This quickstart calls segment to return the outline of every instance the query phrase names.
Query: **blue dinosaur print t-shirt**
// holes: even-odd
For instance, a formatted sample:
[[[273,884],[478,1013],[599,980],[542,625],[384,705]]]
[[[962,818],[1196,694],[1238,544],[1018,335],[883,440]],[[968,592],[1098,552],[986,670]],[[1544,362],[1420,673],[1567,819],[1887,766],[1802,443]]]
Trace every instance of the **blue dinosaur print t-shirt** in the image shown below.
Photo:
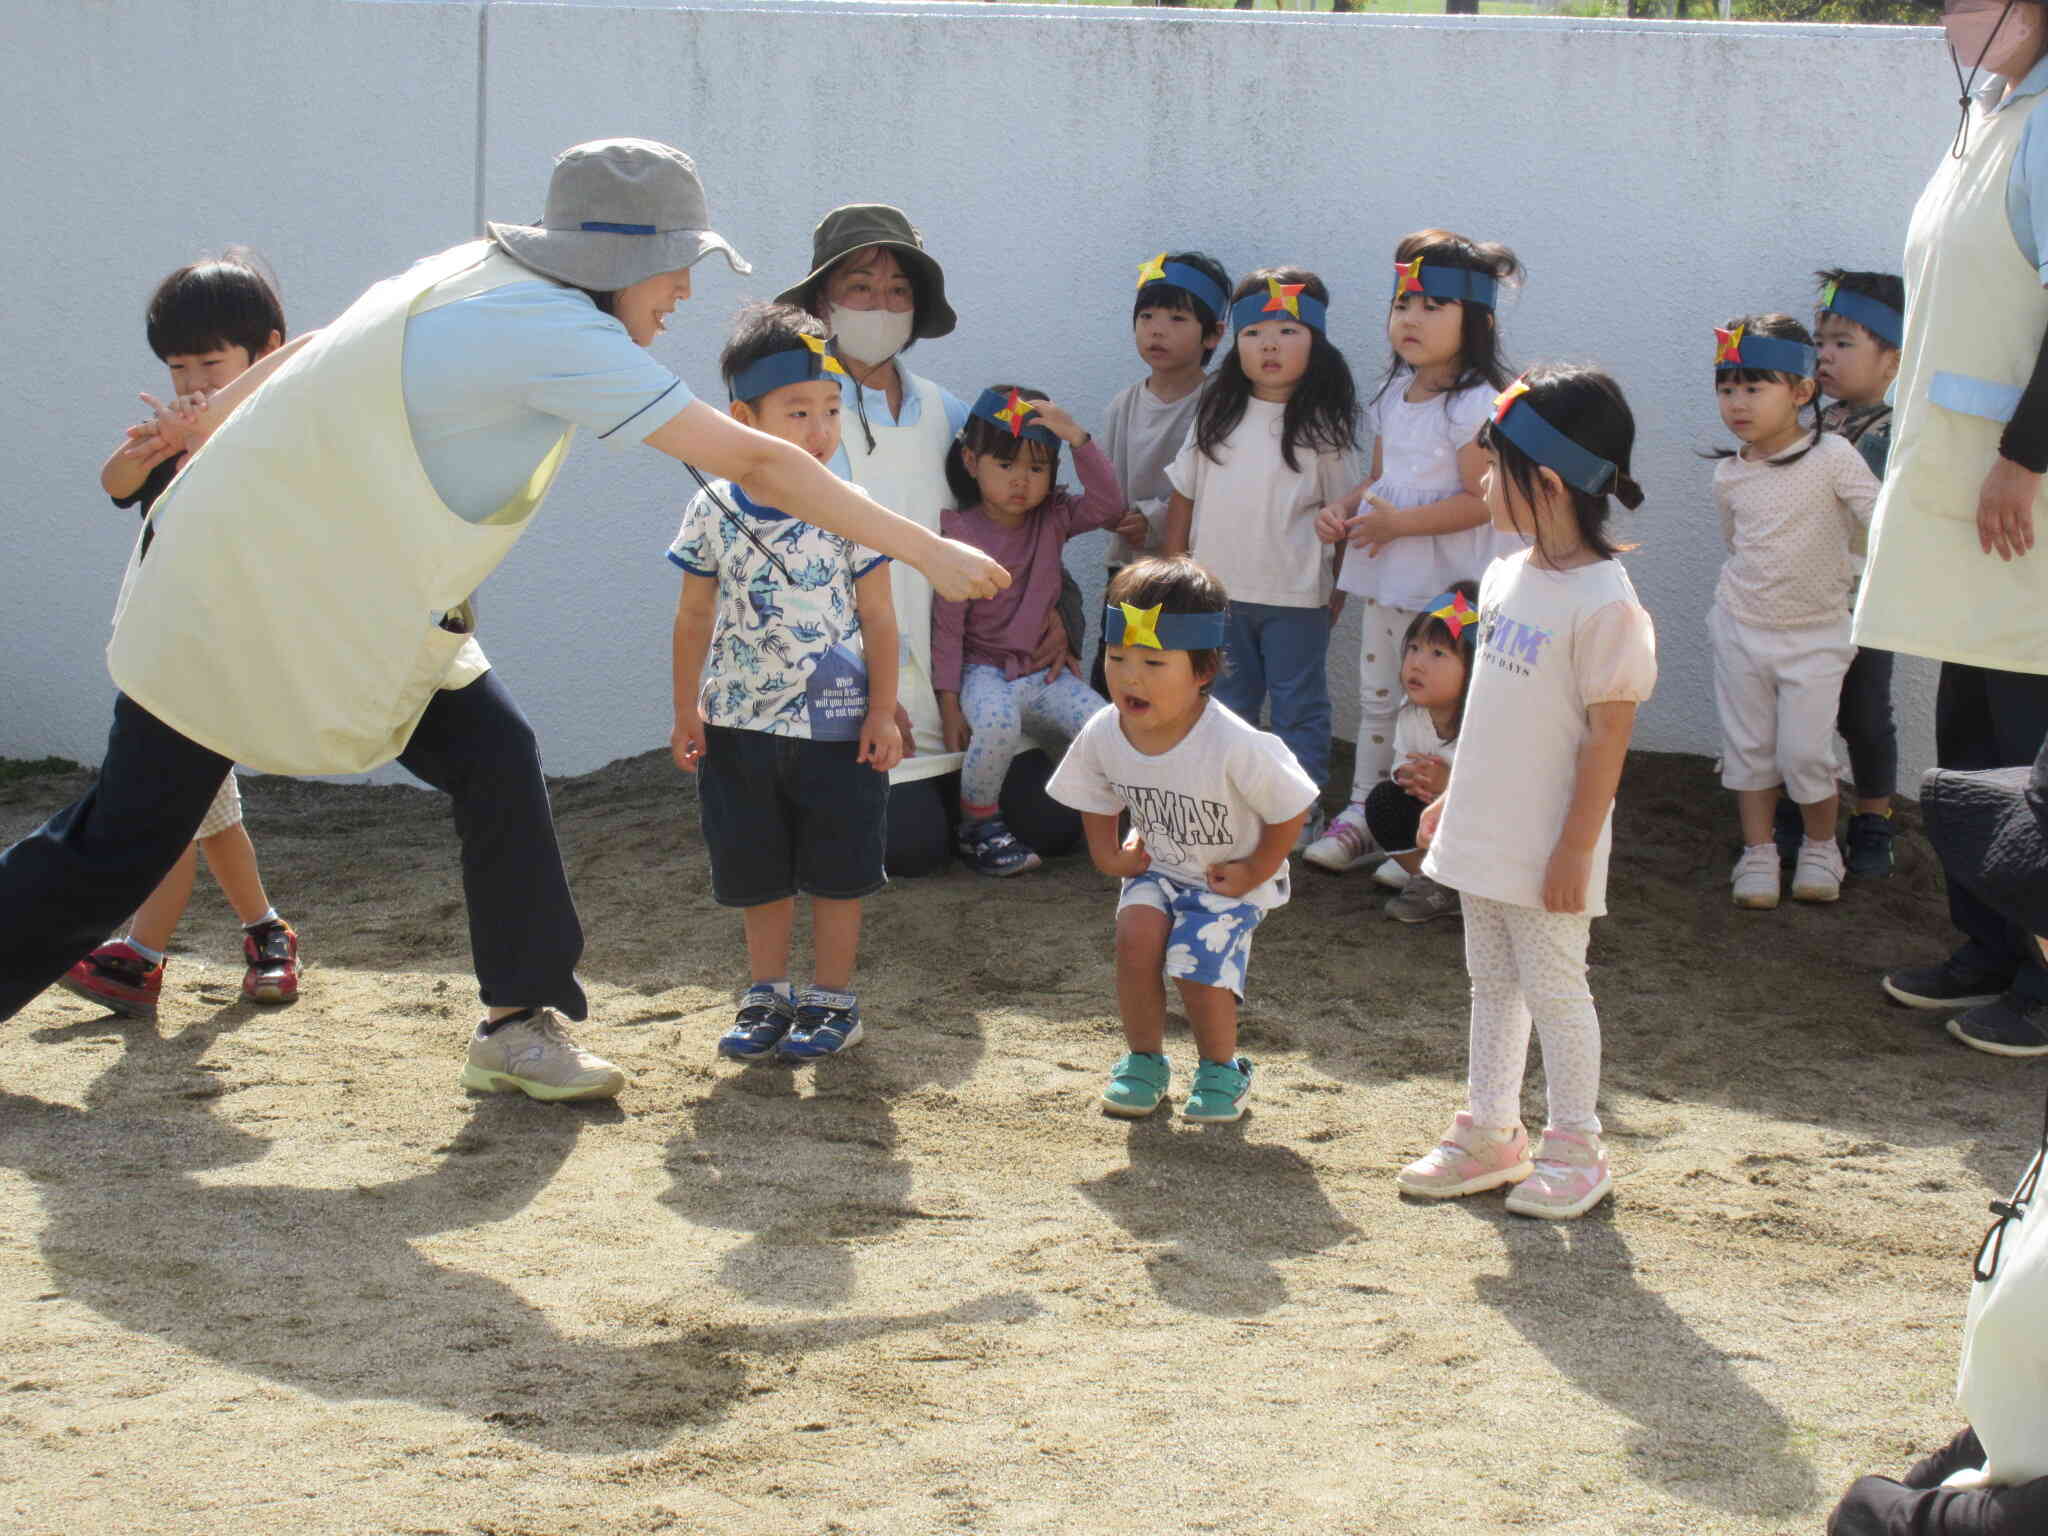
[[[871,550],[777,510],[752,503],[737,486],[721,479],[692,498],[667,557],[685,571],[718,582],[716,620],[700,692],[699,712],[708,724],[816,740],[857,740],[867,709],[867,683],[853,583],[887,559]]]

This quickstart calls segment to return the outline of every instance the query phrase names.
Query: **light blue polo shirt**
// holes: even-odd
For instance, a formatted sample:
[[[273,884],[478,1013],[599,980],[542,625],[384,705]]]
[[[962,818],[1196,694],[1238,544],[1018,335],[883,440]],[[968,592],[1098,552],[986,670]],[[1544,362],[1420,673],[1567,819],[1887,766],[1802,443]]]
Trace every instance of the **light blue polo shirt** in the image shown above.
[[[518,493],[570,423],[616,445],[637,443],[696,398],[683,382],[633,341],[620,321],[604,314],[580,290],[539,279],[502,286],[411,317],[405,330],[402,371],[404,401],[417,450],[434,490],[465,521],[481,522]]]
[[[2026,124],[2011,167],[2006,190],[2006,209],[2010,228],[2022,253],[2048,286],[2048,269],[2044,269],[2042,253],[2048,250],[2048,128],[2043,127],[2044,113],[2035,111]],[[2043,57],[2005,97],[1993,112],[2011,110],[2048,89],[2048,57]],[[1987,89],[1997,89],[1996,81]]]

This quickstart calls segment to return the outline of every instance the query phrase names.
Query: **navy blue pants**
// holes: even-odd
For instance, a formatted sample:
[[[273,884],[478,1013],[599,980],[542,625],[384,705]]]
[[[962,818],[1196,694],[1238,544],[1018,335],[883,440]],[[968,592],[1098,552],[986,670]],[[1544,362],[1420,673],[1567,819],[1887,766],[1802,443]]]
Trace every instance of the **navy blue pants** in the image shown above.
[[[2011,672],[1945,662],[1940,669],[1935,714],[1937,766],[1964,771],[2031,766],[2048,734],[2048,675]],[[1968,969],[2010,977],[2012,990],[2025,997],[2048,1000],[2048,973],[2032,940],[1952,877],[1946,880],[1952,922],[1966,939],[1953,958]]]
[[[130,917],[182,854],[231,762],[180,735],[128,697],[118,695],[107,750],[96,784],[79,800],[0,855],[0,1019],[11,1017]],[[554,1006],[576,1020],[586,1016],[587,1004],[573,971],[582,949],[582,931],[567,887],[533,731],[494,671],[465,688],[437,693],[399,760],[410,772],[451,797],[470,919],[471,951],[486,1006]]]
[[[1897,732],[1891,697],[1895,657],[1891,651],[1859,647],[1842,681],[1836,725],[1846,745],[1857,797],[1864,799],[1886,798],[1896,793],[1898,757]]]

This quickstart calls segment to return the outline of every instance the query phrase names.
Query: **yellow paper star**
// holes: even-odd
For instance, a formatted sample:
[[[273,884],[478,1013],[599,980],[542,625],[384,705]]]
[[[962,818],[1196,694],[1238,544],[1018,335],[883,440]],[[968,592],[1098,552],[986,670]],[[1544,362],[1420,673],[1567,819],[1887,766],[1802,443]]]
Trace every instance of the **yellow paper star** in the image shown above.
[[[827,346],[824,339],[806,334],[800,337],[806,347],[821,358],[821,373],[827,373],[844,375],[845,371],[837,358],[827,351]]]
[[[1498,395],[1493,407],[1492,420],[1497,424],[1502,421],[1517,400],[1528,393],[1529,387],[1525,378],[1518,378],[1505,390]]]
[[[1022,436],[1025,418],[1036,410],[1032,402],[1023,399],[1014,387],[1010,392],[1006,405],[996,413],[996,419],[1008,426],[1013,436]]]
[[[1157,634],[1157,625],[1163,609],[1163,603],[1140,609],[1128,603],[1119,603],[1125,623],[1121,644],[1128,646],[1137,645],[1158,649],[1163,649]]]
[[[1269,296],[1263,312],[1284,312],[1296,318],[1300,317],[1299,297],[1305,284],[1282,284],[1277,279],[1268,278]]]
[[[1163,252],[1141,264],[1138,269],[1137,285],[1140,289],[1150,282],[1165,280],[1164,266],[1167,254]]]

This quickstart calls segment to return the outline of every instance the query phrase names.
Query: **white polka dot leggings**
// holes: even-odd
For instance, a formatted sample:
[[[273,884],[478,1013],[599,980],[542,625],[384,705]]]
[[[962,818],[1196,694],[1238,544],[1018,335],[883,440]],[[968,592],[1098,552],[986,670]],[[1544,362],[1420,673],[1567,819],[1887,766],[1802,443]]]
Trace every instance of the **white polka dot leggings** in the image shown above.
[[[1401,686],[1402,638],[1416,613],[1385,605],[1371,598],[1353,598],[1362,619],[1359,669],[1360,711],[1351,802],[1362,804],[1375,785],[1389,777],[1393,762],[1395,721],[1407,698]],[[1347,558],[1363,558],[1355,552]]]
[[[1047,685],[1041,671],[1006,680],[1000,667],[972,663],[964,668],[959,706],[973,732],[963,765],[960,791],[963,807],[994,807],[1011,763],[1025,745],[1025,728],[1050,729],[1069,742],[1107,701],[1082,681],[1063,671],[1057,680]]]
[[[1504,1127],[1521,1123],[1521,1099],[1532,1021],[1540,1037],[1548,1101],[1548,1125],[1561,1129],[1598,1134],[1597,1100],[1601,1063],[1600,1025],[1585,976],[1590,919],[1466,895],[1463,899],[1466,952],[1472,999],[1469,1050],[1470,1114],[1479,1126]]]

